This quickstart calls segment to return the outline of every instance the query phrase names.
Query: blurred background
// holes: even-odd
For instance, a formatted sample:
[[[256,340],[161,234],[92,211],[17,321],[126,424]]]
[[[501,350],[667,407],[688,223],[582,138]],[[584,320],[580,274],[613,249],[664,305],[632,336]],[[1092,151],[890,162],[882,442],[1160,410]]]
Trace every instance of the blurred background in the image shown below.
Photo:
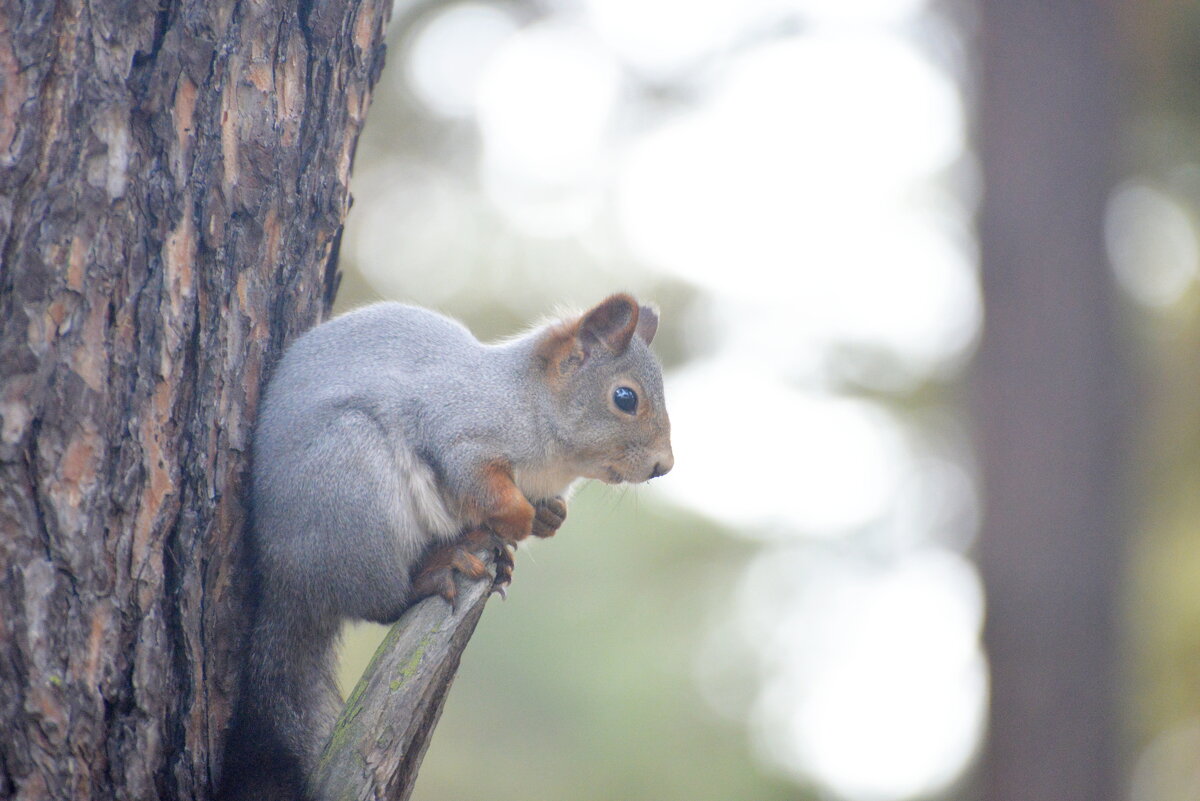
[[[583,308],[620,289],[656,303],[677,466],[668,477],[637,488],[584,487],[557,538],[521,548],[508,601],[491,603],[468,650],[417,783],[414,799],[843,799],[1200,800],[1200,342],[1197,223],[1200,212],[1200,2],[1177,0],[935,2],[931,0],[397,0],[386,64],[357,153],[338,311],[387,297],[433,307],[463,320],[483,339],[510,335],[562,307]],[[383,631],[361,625],[346,636],[343,683],[352,687]]]

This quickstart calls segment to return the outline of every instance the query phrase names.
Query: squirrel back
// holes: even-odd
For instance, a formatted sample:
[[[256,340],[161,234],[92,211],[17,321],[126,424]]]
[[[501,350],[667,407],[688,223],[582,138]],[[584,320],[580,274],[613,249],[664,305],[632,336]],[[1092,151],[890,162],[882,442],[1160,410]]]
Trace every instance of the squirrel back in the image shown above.
[[[535,509],[563,494],[577,478],[595,478],[609,483],[638,482],[667,473],[673,463],[660,367],[648,347],[658,326],[658,312],[626,295],[614,295],[582,315],[551,323],[499,344],[482,344],[461,324],[430,311],[396,303],[376,304],[331,320],[302,335],[290,346],[269,381],[255,430],[248,565],[256,603],[237,703],[227,742],[218,799],[303,798],[305,780],[319,757],[341,703],[333,678],[333,651],[342,620],[350,618],[392,623],[415,600],[412,576],[429,553],[475,530],[485,530],[512,544],[533,532]]]

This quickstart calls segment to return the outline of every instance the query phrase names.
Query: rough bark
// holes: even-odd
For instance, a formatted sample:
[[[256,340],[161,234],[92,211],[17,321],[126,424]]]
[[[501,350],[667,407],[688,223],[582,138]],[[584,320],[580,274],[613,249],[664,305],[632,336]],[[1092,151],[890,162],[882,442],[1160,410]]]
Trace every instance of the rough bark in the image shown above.
[[[383,59],[382,36],[391,0],[0,0],[0,729],[0,797],[113,799],[204,798],[208,792],[216,740],[228,716],[240,596],[233,572],[242,525],[248,434],[266,367],[285,341],[323,315],[335,290],[338,239],[349,202],[347,184],[357,136]]]
[[[1119,354],[1115,302],[1103,246],[1104,207],[1112,183],[1119,121],[1114,48],[1117,4],[1111,1],[983,0],[981,23],[982,81],[979,132],[986,190],[980,217],[986,326],[974,377],[975,409],[986,504],[979,556],[989,598],[985,638],[991,665],[991,718],[981,780],[986,801],[1101,801],[1123,797],[1118,742],[1118,587],[1123,551],[1121,467],[1129,377]]]

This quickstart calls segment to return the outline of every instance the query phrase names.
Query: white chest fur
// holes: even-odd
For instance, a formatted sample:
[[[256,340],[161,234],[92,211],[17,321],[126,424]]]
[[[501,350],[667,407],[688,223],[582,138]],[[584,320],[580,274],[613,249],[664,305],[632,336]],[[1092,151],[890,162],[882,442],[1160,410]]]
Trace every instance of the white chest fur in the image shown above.
[[[514,471],[514,480],[518,487],[526,497],[532,501],[536,501],[559,496],[567,497],[572,484],[578,479],[578,474],[567,468],[558,467],[553,469],[523,469],[519,468]]]

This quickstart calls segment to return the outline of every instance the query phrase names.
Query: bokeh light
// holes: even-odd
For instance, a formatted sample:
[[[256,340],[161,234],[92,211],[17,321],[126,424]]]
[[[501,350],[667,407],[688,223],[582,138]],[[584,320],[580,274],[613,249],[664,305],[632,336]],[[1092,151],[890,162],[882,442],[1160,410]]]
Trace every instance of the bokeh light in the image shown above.
[[[536,235],[562,235],[582,227],[591,217],[580,213],[580,201],[597,188],[598,174],[604,169],[615,106],[621,90],[621,76],[616,62],[588,29],[572,23],[552,21],[531,25],[508,39],[492,59],[479,91],[477,117],[483,144],[483,183],[498,206],[517,225]]]
[[[762,589],[789,580],[802,586],[782,621],[775,624],[767,660],[769,678],[757,712],[767,733],[762,745],[842,797],[866,799],[911,798],[945,789],[971,754],[983,726],[986,671],[977,645],[982,618],[982,586],[972,566],[956,553],[938,549],[920,549],[889,564],[856,563],[842,559],[789,559],[767,554],[750,575],[746,604],[761,608],[750,613],[763,620],[779,607]]]
[[[414,44],[407,50],[406,69],[406,84],[426,106],[436,113],[453,117],[466,117],[474,112],[481,80],[498,47],[510,38],[517,28],[515,21],[498,6],[469,2],[450,5],[434,15],[413,32]]]
[[[673,439],[680,480],[663,484],[663,492],[682,503],[720,520],[738,531],[758,536],[794,538],[798,532],[820,536],[842,534],[881,518],[894,500],[909,461],[900,427],[883,408],[866,401],[795,390],[726,364],[689,371],[672,377],[666,389],[673,403]]]
[[[1196,231],[1184,207],[1164,192],[1144,183],[1127,182],[1116,188],[1110,199],[1106,219],[1107,250],[1114,273],[1122,287],[1137,301],[1151,307],[1165,306],[1175,302],[1196,280],[1199,261]]]

